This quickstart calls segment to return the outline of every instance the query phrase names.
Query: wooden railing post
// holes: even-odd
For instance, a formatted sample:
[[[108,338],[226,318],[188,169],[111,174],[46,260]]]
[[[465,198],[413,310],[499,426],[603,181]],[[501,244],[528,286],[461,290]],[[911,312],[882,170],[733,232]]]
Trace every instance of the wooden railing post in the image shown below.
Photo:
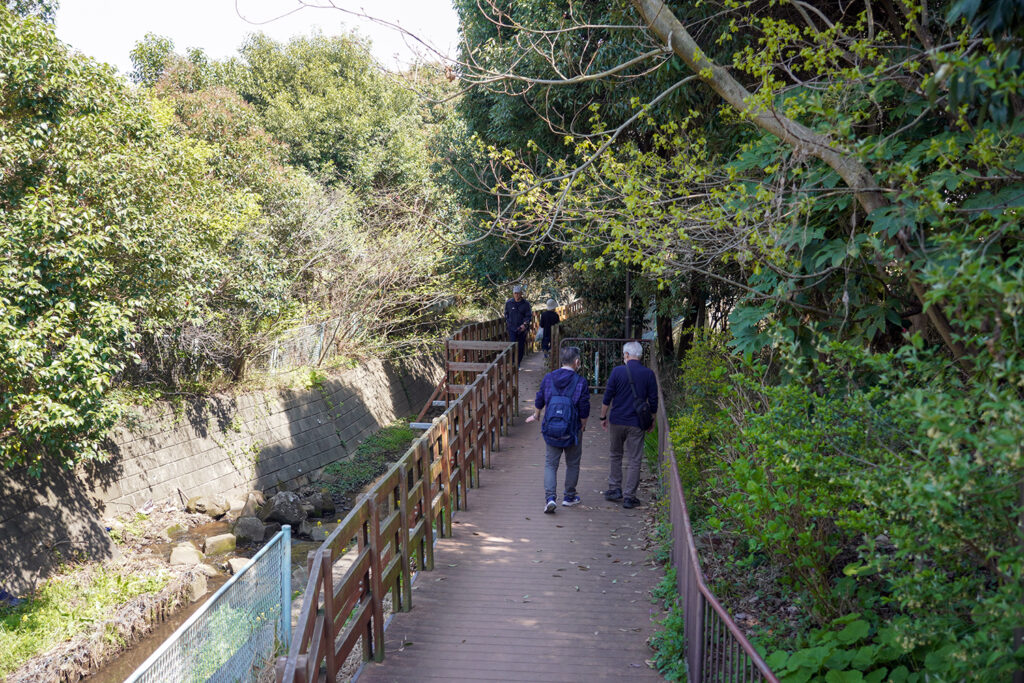
[[[441,443],[440,456],[442,460],[442,470],[443,488],[441,500],[443,511],[443,535],[450,538],[452,534],[453,496],[452,490],[452,470],[451,463],[452,451],[450,442],[451,422],[450,418],[444,420],[441,432]]]
[[[417,455],[422,481],[421,511],[424,521],[424,533],[420,548],[421,569],[431,571],[434,567],[434,557],[433,553],[434,537],[433,486],[433,478],[431,474],[431,455],[437,428],[435,424],[427,433],[427,438],[420,441],[417,447]],[[428,444],[425,448],[424,441]]]
[[[382,578],[383,564],[381,555],[384,546],[380,533],[380,519],[379,502],[375,496],[368,498],[369,510],[369,519],[367,523],[369,528],[369,544],[371,549],[370,560],[370,589],[372,604],[372,614],[370,622],[371,650],[374,661],[383,661],[385,655],[384,640],[384,619],[382,594]],[[333,674],[328,680],[335,680]]]
[[[334,680],[340,667],[340,662],[336,662],[335,651],[337,637],[336,614],[333,583],[333,554],[330,547],[324,547],[321,556],[321,568],[323,591],[324,636],[327,644],[326,653],[326,664],[329,680]]]
[[[409,509],[412,503],[409,499],[409,474],[415,471],[415,467],[410,468],[404,465],[400,465],[399,498],[398,508],[399,514],[399,525],[394,542],[396,549],[400,549],[401,597],[399,611],[409,611],[411,607],[412,595],[410,562],[411,558]]]

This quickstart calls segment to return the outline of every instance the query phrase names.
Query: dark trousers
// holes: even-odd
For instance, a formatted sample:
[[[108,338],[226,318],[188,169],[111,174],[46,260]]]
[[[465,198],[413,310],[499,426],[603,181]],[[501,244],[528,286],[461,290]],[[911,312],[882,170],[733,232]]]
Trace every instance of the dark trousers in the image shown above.
[[[639,483],[644,443],[645,431],[635,426],[610,424],[610,470],[608,482],[608,490],[621,490],[624,497],[636,497],[636,491]]]
[[[525,350],[526,338],[526,331],[518,332],[514,330],[509,330],[509,341],[516,342],[518,345],[518,363],[521,365]]]

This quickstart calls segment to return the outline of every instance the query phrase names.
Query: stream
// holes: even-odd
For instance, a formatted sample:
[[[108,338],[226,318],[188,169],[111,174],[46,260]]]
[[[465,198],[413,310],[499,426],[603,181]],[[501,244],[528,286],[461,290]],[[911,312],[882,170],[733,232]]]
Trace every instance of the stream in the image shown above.
[[[180,609],[169,618],[156,626],[149,634],[82,680],[86,683],[121,683],[129,676],[179,627],[216,593],[216,591],[231,578],[225,573],[208,578],[208,591],[201,599]],[[151,553],[166,559],[174,545],[183,541],[191,541],[201,548],[204,538],[230,532],[230,523],[223,521],[215,521],[188,529],[168,542],[149,545],[146,549]],[[296,567],[305,567],[308,552],[317,550],[321,543],[292,537],[291,565],[293,572]],[[231,556],[252,557],[262,545],[242,547],[233,552]],[[226,559],[227,555],[208,558],[209,562],[214,565]],[[336,523],[323,523],[331,531]],[[293,594],[305,586],[292,586]]]

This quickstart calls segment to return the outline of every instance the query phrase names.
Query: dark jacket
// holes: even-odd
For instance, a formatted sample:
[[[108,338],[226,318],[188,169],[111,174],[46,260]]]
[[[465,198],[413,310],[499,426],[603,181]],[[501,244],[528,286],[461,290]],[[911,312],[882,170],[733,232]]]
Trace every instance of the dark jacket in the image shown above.
[[[580,420],[587,419],[590,413],[589,386],[586,379],[577,373],[566,368],[560,368],[545,375],[535,398],[535,405],[536,409],[542,409],[556,392],[561,394],[565,392],[571,383],[579,378],[577,387],[571,398],[576,404]],[[576,425],[578,431],[580,425]]]
[[[547,310],[542,312],[539,319],[539,324],[543,331],[543,335],[546,339],[551,337],[551,327],[560,322],[560,316],[554,311]]]
[[[610,424],[640,427],[634,407],[634,400],[625,365],[621,365],[614,368],[609,378],[602,404],[612,406],[609,416]],[[653,416],[657,411],[658,404],[657,391],[657,380],[654,372],[636,360],[629,360],[628,365],[638,396],[642,399],[646,396]]]
[[[505,317],[508,331],[511,336],[517,335],[519,326],[525,322],[529,323],[532,319],[532,311],[529,302],[524,298],[517,302],[513,297],[506,301],[505,308]]]

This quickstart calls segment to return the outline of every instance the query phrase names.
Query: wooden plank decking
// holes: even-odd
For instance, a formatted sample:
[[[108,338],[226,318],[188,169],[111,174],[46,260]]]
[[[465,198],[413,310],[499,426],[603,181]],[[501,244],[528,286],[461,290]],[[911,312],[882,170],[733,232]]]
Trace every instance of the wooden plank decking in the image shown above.
[[[578,493],[583,503],[570,509],[560,505],[555,515],[543,514],[543,445],[538,424],[524,424],[543,373],[540,354],[525,359],[520,374],[521,415],[493,457],[493,468],[481,472],[481,487],[469,492],[470,509],[456,513],[453,536],[437,542],[434,572],[421,572],[413,585],[413,610],[395,615],[385,633],[386,661],[366,664],[358,678],[359,683],[453,681],[656,681],[662,678],[645,663],[652,656],[646,642],[660,613],[649,597],[663,572],[653,562],[640,533],[649,508],[626,510],[600,496],[607,477],[607,436],[597,421],[601,396],[591,396],[592,420],[584,436],[584,449]],[[559,470],[559,503],[563,492],[564,461]]]

